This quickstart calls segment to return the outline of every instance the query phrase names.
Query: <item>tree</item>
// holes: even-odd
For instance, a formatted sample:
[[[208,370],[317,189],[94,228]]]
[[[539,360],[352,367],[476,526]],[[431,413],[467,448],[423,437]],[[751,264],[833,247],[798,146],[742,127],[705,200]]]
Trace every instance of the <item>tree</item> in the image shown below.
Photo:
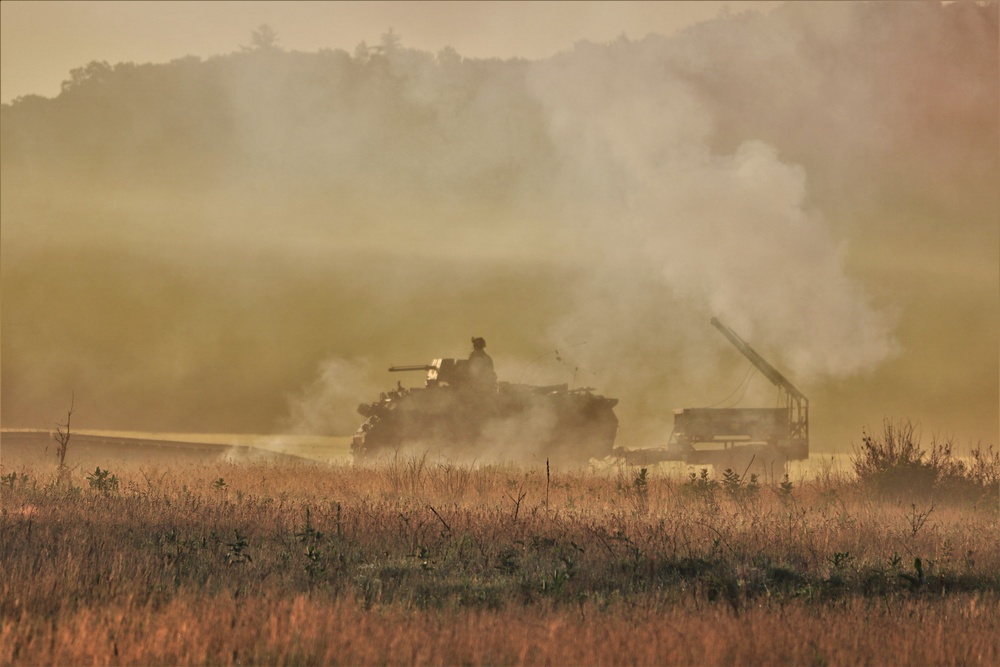
[[[251,44],[250,48],[244,47],[244,50],[261,51],[269,51],[278,49],[277,44],[278,39],[276,31],[267,24],[261,24],[258,28],[251,33]]]
[[[75,401],[75,391],[71,396],[71,404],[68,411],[65,424],[57,424],[57,432],[52,436],[58,444],[57,453],[59,460],[58,472],[60,481],[66,479],[69,473],[69,468],[65,465],[65,460],[71,435],[71,429],[70,425]]]
[[[381,35],[381,43],[382,51],[385,55],[390,57],[401,49],[401,39],[399,35],[395,33],[393,28],[391,26],[387,32]]]
[[[112,67],[105,61],[92,61],[84,67],[72,69],[70,72],[70,80],[62,82],[61,89],[64,92],[80,87],[87,82],[94,81],[98,82],[107,80],[113,72]]]
[[[366,42],[362,40],[356,47],[354,51],[354,59],[362,63],[368,62],[370,55],[370,50]]]
[[[462,56],[451,46],[446,46],[439,51],[436,56],[438,64],[447,67],[454,67],[461,64],[462,60]]]

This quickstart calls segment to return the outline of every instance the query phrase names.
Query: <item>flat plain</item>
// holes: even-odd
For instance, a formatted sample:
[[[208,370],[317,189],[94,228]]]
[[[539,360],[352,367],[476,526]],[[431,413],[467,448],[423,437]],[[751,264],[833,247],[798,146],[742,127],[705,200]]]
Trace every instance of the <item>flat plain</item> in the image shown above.
[[[318,463],[290,456],[236,460],[209,452],[166,460],[162,457],[81,458],[61,471],[47,448],[27,449],[10,436],[4,441],[0,525],[0,657],[2,664],[900,664],[985,665],[1000,663],[1000,512],[993,485],[878,491],[845,471],[819,469],[796,478],[607,465],[572,468],[558,463],[461,465],[413,453],[370,463]]]

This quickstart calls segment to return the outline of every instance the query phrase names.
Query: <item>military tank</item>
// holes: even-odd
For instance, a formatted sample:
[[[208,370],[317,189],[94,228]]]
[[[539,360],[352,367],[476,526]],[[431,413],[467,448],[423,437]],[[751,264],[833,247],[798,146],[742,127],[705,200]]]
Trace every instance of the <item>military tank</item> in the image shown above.
[[[426,371],[424,387],[404,388],[399,381],[396,389],[381,394],[378,401],[360,404],[358,411],[366,419],[353,437],[352,450],[356,460],[413,447],[460,458],[513,458],[527,455],[582,463],[591,458],[611,455],[619,421],[613,410],[619,400],[595,394],[592,387],[571,388],[566,384],[539,386],[498,381],[490,366],[488,374],[477,373],[475,360],[441,358],[424,365],[392,366],[390,372]]]

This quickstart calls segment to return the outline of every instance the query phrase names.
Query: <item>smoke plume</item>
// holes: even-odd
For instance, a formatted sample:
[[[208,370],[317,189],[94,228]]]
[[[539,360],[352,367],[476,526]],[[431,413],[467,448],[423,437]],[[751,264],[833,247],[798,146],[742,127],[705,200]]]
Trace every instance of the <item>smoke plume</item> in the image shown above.
[[[471,60],[446,47],[436,54],[410,49],[392,32],[378,46],[299,53],[269,45],[204,60],[190,57],[159,65],[93,63],[74,71],[55,100],[29,96],[2,107],[2,423],[12,426],[50,426],[74,391],[81,427],[158,430],[262,432],[295,430],[350,433],[356,406],[396,383],[421,384],[420,377],[390,377],[387,366],[466,356],[470,336],[485,336],[502,380],[587,385],[620,400],[621,445],[660,444],[669,432],[673,408],[714,404],[745,377],[747,362],[707,324],[716,315],[794,381],[812,399],[816,448],[846,448],[864,425],[902,415],[957,435],[994,441],[997,436],[1000,352],[998,137],[998,3],[789,3],[767,14],[725,15],[672,35],[589,43],[542,61]],[[744,400],[769,406],[774,389],[758,377]]]

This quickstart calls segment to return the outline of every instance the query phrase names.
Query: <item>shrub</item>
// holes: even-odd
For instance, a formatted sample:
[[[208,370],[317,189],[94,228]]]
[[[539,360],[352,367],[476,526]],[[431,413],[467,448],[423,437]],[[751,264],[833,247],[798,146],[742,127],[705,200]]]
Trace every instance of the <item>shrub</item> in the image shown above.
[[[87,475],[87,479],[91,488],[106,493],[117,491],[119,487],[119,481],[117,476],[112,474],[107,470],[103,470],[98,466],[94,472]]]
[[[710,498],[714,496],[714,492],[720,485],[718,481],[710,478],[709,473],[707,468],[702,468],[699,475],[692,471],[688,475],[688,479],[684,484],[685,488],[696,495],[706,498]]]
[[[954,455],[952,441],[932,441],[929,451],[922,449],[918,429],[909,420],[895,423],[888,419],[883,422],[882,435],[874,435],[863,432],[861,447],[856,447],[852,462],[859,484],[881,496],[898,497],[928,497],[934,495],[970,500],[995,499],[1000,491],[1000,454],[990,445],[984,450],[980,444],[971,453],[971,463],[967,463]]]
[[[749,481],[730,468],[727,468],[722,475],[722,488],[734,499],[742,499],[755,496],[758,492],[760,488],[760,482],[757,474],[750,474]]]

